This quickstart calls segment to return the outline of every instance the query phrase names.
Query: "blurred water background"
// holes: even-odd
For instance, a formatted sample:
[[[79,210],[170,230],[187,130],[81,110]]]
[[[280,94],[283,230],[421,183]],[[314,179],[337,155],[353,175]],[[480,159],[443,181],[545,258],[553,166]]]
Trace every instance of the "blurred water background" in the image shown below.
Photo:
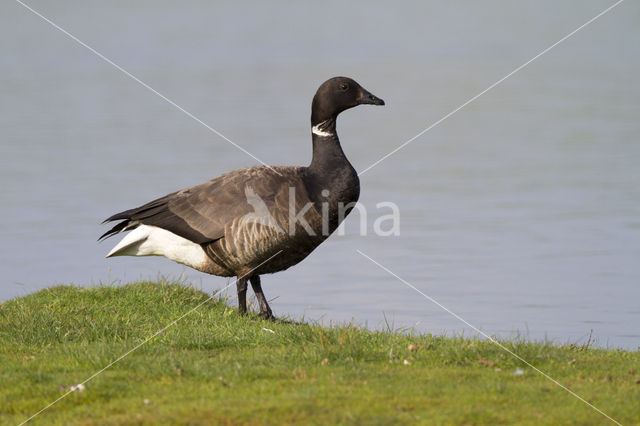
[[[640,4],[627,1],[360,177],[362,202],[368,208],[368,235],[360,236],[358,216],[348,217],[345,236],[334,236],[302,263],[286,272],[263,277],[263,286],[276,314],[328,322],[352,321],[373,328],[411,328],[423,332],[475,335],[471,329],[356,253],[358,248],[487,333],[584,344],[591,329],[598,345],[637,349],[640,344],[640,52]],[[310,101],[319,83],[334,75],[349,75],[388,103],[385,107],[360,107],[343,114],[337,124],[345,152],[360,171],[613,3],[609,1],[418,2],[390,5],[382,2],[246,3],[215,1],[80,1],[50,2],[32,0],[28,4],[269,164],[304,165],[310,161]],[[17,3],[8,0],[0,5],[0,212],[0,301],[58,284],[118,284],[142,278],[179,277],[209,292],[227,285],[227,279],[204,275],[161,258],[103,258],[117,240],[96,243],[104,217],[239,167],[254,166],[257,162],[95,56]],[[401,235],[383,238],[373,233],[373,220],[389,211],[375,206],[389,200],[401,208]]]

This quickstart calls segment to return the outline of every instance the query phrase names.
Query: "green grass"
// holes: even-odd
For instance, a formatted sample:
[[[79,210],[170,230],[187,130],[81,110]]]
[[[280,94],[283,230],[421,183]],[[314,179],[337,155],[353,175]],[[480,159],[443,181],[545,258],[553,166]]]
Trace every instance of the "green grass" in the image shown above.
[[[602,424],[606,418],[488,341],[391,332],[372,332],[350,324],[329,328],[283,321],[267,322],[249,317],[241,318],[221,300],[211,300],[98,376],[87,382],[85,390],[72,393],[34,419],[36,424],[378,424]],[[209,297],[201,291],[168,282],[142,282],[120,287],[79,288],[59,286],[0,304],[0,424],[18,424],[79,383]],[[640,353],[509,340],[503,344],[623,424],[640,424]],[[418,350],[409,350],[409,345],[420,345]],[[519,367],[525,374],[513,375]]]

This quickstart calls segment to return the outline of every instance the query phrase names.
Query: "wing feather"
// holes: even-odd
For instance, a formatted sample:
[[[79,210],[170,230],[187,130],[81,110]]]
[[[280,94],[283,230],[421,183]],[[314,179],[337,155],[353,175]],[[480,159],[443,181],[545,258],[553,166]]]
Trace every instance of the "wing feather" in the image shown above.
[[[102,239],[123,231],[132,229],[142,224],[160,227],[199,244],[208,243],[224,237],[225,225],[236,219],[254,211],[247,199],[246,188],[251,188],[255,194],[261,198],[270,210],[274,207],[276,195],[289,186],[299,187],[301,180],[301,167],[277,167],[278,174],[271,168],[261,166],[232,171],[199,185],[178,191],[152,201],[139,207],[118,213],[108,218],[104,222],[122,221],[99,238]]]

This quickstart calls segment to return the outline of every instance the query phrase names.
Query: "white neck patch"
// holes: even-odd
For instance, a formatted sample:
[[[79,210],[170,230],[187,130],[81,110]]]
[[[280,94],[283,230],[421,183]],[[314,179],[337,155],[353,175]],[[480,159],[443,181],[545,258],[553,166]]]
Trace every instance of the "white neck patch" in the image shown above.
[[[321,128],[326,125],[327,121],[324,121],[312,127],[312,133],[318,136],[325,137],[334,135],[334,133],[325,131]]]

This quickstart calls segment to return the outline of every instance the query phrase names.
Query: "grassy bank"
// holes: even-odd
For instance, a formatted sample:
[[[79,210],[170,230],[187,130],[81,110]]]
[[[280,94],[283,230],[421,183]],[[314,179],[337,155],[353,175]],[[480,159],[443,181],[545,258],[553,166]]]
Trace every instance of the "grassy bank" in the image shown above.
[[[487,341],[367,331],[353,326],[326,328],[303,324],[264,321],[238,317],[235,310],[218,301],[209,301],[125,358],[35,418],[38,424],[99,424],[216,423],[229,424],[336,423],[359,424],[419,423],[426,424],[602,424],[608,419]],[[0,304],[0,424],[19,423],[209,297],[205,293],[175,284],[142,282],[122,287],[101,287],[86,289],[60,286]],[[640,353],[509,341],[504,344],[623,424],[640,423]]]

